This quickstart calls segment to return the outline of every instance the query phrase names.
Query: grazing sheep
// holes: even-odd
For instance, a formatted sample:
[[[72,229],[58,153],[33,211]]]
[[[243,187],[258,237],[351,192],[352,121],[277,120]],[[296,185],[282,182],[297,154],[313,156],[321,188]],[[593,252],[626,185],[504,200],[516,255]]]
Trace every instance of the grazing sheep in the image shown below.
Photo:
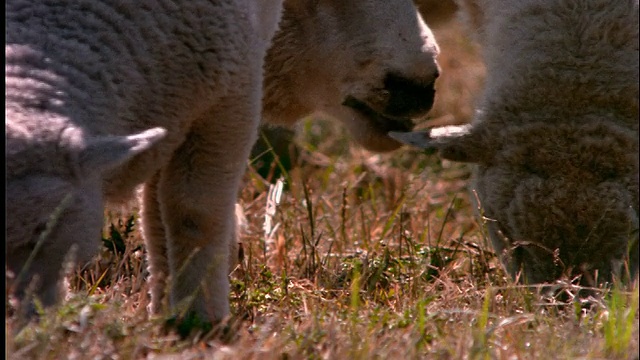
[[[103,216],[103,201],[115,202],[129,199],[138,184],[143,184],[142,228],[149,257],[152,311],[160,310],[165,287],[169,288],[169,302],[173,311],[185,311],[207,321],[219,321],[229,314],[229,285],[230,251],[235,243],[234,207],[241,178],[259,125],[264,78],[265,119],[293,124],[305,111],[324,110],[345,121],[357,140],[371,149],[390,150],[401,145],[386,135],[389,130],[410,130],[412,124],[405,117],[427,112],[434,97],[433,82],[437,75],[436,46],[432,36],[409,0],[397,1],[286,0],[281,28],[267,57],[266,74],[262,71],[266,50],[280,18],[281,1],[232,0],[175,2],[162,0],[104,2],[95,0],[83,0],[72,2],[11,0],[6,3],[6,25],[7,241],[7,269],[16,276],[11,283],[16,295],[23,298],[31,280],[37,278],[35,295],[47,306],[59,299],[58,280],[64,259],[70,252],[81,263],[96,253]]]
[[[437,148],[442,158],[477,164],[473,188],[476,192],[493,246],[510,275],[526,283],[550,282],[566,276],[573,280],[578,275],[582,285],[602,285],[618,278],[635,278],[638,270],[638,95],[638,0],[632,0],[537,0],[515,1],[488,0],[461,3],[469,22],[474,25],[482,43],[487,71],[486,86],[474,120],[469,126],[434,128],[425,132],[390,134],[397,139],[424,148]],[[622,267],[624,260],[628,260],[629,268]]]
[[[228,272],[229,242],[233,236],[236,193],[260,116],[264,56],[280,17],[281,1],[220,0],[183,2],[180,6],[165,0],[104,2],[96,1],[57,2],[16,0],[7,2],[6,58],[7,206],[7,268],[19,277],[13,281],[17,296],[22,297],[29,281],[37,274],[36,295],[44,305],[51,305],[59,297],[58,280],[63,261],[71,249],[79,262],[89,260],[96,252],[103,219],[103,197],[112,202],[129,198],[138,184],[146,183],[144,219],[145,238],[153,248],[161,237],[174,280],[171,289],[172,305],[190,298],[189,308],[204,319],[220,319],[228,314]]]
[[[311,115],[337,120],[345,124],[356,141],[369,150],[383,152],[397,149],[401,144],[387,136],[388,131],[406,129],[414,125],[408,118],[425,115],[432,108],[435,90],[434,83],[440,72],[435,58],[439,50],[431,31],[410,1],[320,1],[315,4],[308,0],[287,0],[284,4],[283,20],[267,54],[263,106],[264,132],[285,167],[290,168],[288,162],[294,161],[297,153],[292,143],[294,132],[290,129],[298,120]],[[260,138],[252,151],[252,158],[260,157],[259,171],[265,178],[271,169],[272,157],[267,152],[271,147]],[[431,4],[430,10],[439,10]],[[366,18],[360,14],[370,14]]]
[[[426,114],[432,106],[435,92],[434,85],[439,70],[435,58],[439,50],[432,34],[410,0],[392,2],[376,0],[343,1],[335,0],[314,1],[308,0],[287,0],[284,4],[283,18],[266,57],[263,106],[263,118],[266,123],[291,126],[306,116],[316,112],[342,122],[356,141],[367,149],[375,151],[390,151],[399,148],[402,144],[387,136],[388,131],[402,131],[413,126],[409,118]]]
[[[433,31],[440,47],[438,61],[441,71],[441,75],[438,79],[439,89],[455,87],[458,91],[444,92],[440,91],[429,114],[429,120],[422,122],[438,126],[468,123],[472,117],[473,105],[470,100],[481,86],[484,75],[484,68],[480,61],[477,46],[470,46],[468,41],[459,42],[463,29],[455,15],[458,7],[454,0],[414,0],[415,5],[429,28]],[[292,129],[285,127],[276,127],[269,124],[263,124],[260,129],[260,134],[251,154],[252,168],[266,180],[274,182],[282,175],[282,171],[289,171],[304,163],[300,150],[295,142],[296,132]]]

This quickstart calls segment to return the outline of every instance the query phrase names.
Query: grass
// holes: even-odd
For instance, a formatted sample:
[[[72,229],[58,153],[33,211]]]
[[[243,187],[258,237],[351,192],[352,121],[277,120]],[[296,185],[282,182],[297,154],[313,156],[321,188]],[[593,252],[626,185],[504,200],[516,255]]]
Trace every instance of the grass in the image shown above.
[[[222,327],[181,337],[167,323],[172,321],[168,314],[150,317],[146,310],[149,300],[145,256],[136,211],[106,212],[103,251],[95,260],[76,270],[69,280],[70,296],[58,307],[42,311],[40,320],[5,338],[8,359],[200,359],[637,359],[639,350],[638,287],[601,290],[604,298],[588,311],[583,308],[540,299],[535,288],[515,285],[504,273],[487,241],[482,224],[477,220],[468,189],[470,171],[466,165],[442,161],[436,156],[405,149],[389,154],[373,154],[353,146],[341,130],[325,122],[306,122],[299,135],[302,148],[302,167],[288,172],[288,181],[278,203],[268,192],[270,185],[249,169],[240,196],[247,222],[242,235],[244,259],[232,275],[231,300],[233,317]],[[456,57],[471,64],[466,69],[479,69],[467,43],[444,31],[440,36],[451,41],[441,42],[443,53],[443,73],[438,94],[449,94],[437,99],[434,118],[470,108],[469,91],[482,82],[452,60]],[[11,302],[7,306],[6,330],[11,333],[19,319],[11,315]],[[266,234],[264,224],[268,207],[271,223]],[[455,115],[466,121],[465,114]]]
[[[481,225],[476,220],[467,189],[469,170],[465,165],[440,161],[437,157],[404,151],[386,155],[373,155],[352,147],[347,154],[324,154],[331,164],[308,165],[289,174],[293,181],[275,209],[269,243],[263,227],[268,191],[257,190],[270,186],[249,173],[241,197],[247,219],[243,242],[245,260],[232,276],[232,309],[234,316],[226,332],[194,333],[183,339],[166,326],[168,315],[149,318],[144,250],[138,229],[137,214],[108,214],[103,253],[96,260],[70,278],[71,295],[59,308],[45,310],[40,323],[29,325],[14,337],[7,337],[10,358],[152,358],[166,355],[171,358],[262,359],[381,359],[393,358],[478,359],[535,359],[540,358],[633,359],[638,351],[638,290],[612,290],[604,302],[590,311],[541,302],[534,289],[514,285],[505,275],[486,241]],[[334,133],[332,141],[346,141]]]

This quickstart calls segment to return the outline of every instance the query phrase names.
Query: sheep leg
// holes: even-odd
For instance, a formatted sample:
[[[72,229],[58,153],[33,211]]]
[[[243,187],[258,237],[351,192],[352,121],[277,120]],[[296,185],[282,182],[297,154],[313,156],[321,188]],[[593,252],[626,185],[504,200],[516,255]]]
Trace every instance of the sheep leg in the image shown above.
[[[191,132],[168,164],[162,171],[158,189],[158,197],[167,239],[168,260],[171,278],[170,302],[173,310],[178,312],[178,317],[195,315],[198,319],[216,322],[224,319],[229,313],[229,288],[230,250],[234,248],[235,236],[235,207],[239,187],[251,148],[256,136],[259,110],[258,106],[247,106],[248,101],[235,99],[211,116],[207,116],[194,125]]]
[[[160,172],[157,172],[144,186],[142,204],[142,225],[148,259],[148,268],[150,275],[150,290],[151,302],[149,308],[150,313],[155,314],[160,313],[166,290],[166,281],[170,271],[167,255],[167,247],[166,236],[161,217],[160,206],[158,199],[158,185],[160,177]]]
[[[158,314],[163,309],[167,287],[167,278],[170,272],[168,257],[167,242],[162,220],[158,198],[158,184],[160,177],[160,171],[153,178],[144,185],[142,204],[142,223],[148,261],[149,265],[148,270],[150,274],[150,292],[151,300],[148,311],[152,314]],[[237,256],[239,248],[235,233],[237,225],[233,225],[230,243],[230,250],[229,273],[233,270],[238,263]]]

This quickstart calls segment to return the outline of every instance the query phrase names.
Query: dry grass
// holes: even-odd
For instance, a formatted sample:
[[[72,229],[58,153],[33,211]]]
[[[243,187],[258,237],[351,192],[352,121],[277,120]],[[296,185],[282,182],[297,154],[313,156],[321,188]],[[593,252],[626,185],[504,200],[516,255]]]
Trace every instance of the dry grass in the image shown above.
[[[28,325],[15,336],[6,336],[8,358],[67,359],[200,359],[536,359],[638,359],[638,288],[603,292],[604,299],[587,312],[578,306],[542,301],[534,289],[517,286],[507,279],[484,235],[483,226],[476,219],[467,186],[470,173],[466,165],[438,160],[437,156],[405,150],[379,156],[351,146],[348,139],[332,125],[316,122],[305,125],[301,138],[306,166],[290,171],[281,201],[274,209],[272,232],[266,235],[264,227],[269,185],[250,170],[240,194],[247,222],[243,237],[244,260],[232,275],[232,318],[226,327],[207,333],[194,332],[183,339],[167,326],[168,315],[149,318],[146,309],[149,299],[144,250],[136,222],[130,222],[130,213],[107,213],[106,245],[100,257],[70,277],[71,296],[59,307],[44,311],[40,323]],[[473,97],[481,83],[482,69],[470,44],[456,34],[460,28],[435,30],[442,47],[443,75],[439,83],[434,118],[450,115],[457,121],[467,121],[471,113]],[[19,318],[12,316],[5,321],[10,334]]]

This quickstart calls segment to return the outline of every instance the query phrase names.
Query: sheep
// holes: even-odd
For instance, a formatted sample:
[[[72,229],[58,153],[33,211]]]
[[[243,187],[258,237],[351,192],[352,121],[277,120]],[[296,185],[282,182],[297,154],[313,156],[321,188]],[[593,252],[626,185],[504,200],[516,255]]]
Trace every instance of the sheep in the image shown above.
[[[289,0],[284,3],[283,19],[266,56],[263,107],[263,121],[270,124],[290,127],[304,117],[315,114],[340,121],[348,130],[356,142],[371,151],[384,152],[398,149],[402,144],[386,135],[391,130],[405,131],[413,125],[410,119],[424,115],[432,108],[435,92],[434,83],[440,72],[436,59],[439,49],[431,31],[424,22],[411,1],[388,2],[368,0],[346,2],[335,0],[316,1],[304,0]]]
[[[58,274],[70,249],[78,262],[88,261],[96,252],[102,223],[103,198],[113,203],[130,198],[140,182],[158,191],[147,195],[144,226],[147,240],[166,236],[168,257],[175,279],[171,293],[173,305],[191,297],[190,308],[204,319],[222,319],[228,312],[228,299],[212,294],[223,293],[228,286],[227,273],[228,242],[233,236],[233,216],[237,189],[260,116],[264,55],[280,19],[281,1],[256,2],[243,0],[195,1],[178,6],[169,1],[121,2],[79,1],[74,4],[17,0],[7,2],[6,80],[7,184],[7,269],[17,275],[13,285],[17,296],[23,298],[28,282],[36,274],[39,281],[35,293],[45,307],[54,304],[60,296]],[[175,271],[184,266],[182,275]]]
[[[471,124],[389,135],[416,147],[437,149],[443,159],[475,164],[471,189],[476,193],[491,243],[507,272],[515,279],[527,284],[543,284],[565,279],[587,286],[606,285],[618,280],[631,280],[637,277],[638,265],[638,1],[576,0],[528,0],[524,1],[481,0],[462,2],[463,15],[474,28],[482,47],[487,73],[485,87]],[[579,295],[592,295],[588,290]]]
[[[429,119],[419,123],[442,126],[446,125],[468,123],[471,116],[473,107],[469,99],[481,85],[483,77],[483,68],[479,62],[475,47],[470,47],[467,42],[460,43],[457,39],[461,36],[461,30],[455,15],[458,7],[454,0],[413,0],[416,6],[427,25],[435,34],[440,49],[438,60],[442,75],[438,79],[438,87],[443,88],[455,87],[462,90],[455,92],[440,91],[429,113]],[[265,122],[260,129],[260,135],[251,153],[252,167],[257,173],[267,180],[274,182],[281,176],[283,170],[287,172],[304,163],[302,152],[295,142],[296,131],[287,127],[277,127]],[[465,72],[464,77],[459,72]]]
[[[151,312],[162,310],[166,290],[171,313],[197,317],[204,322],[216,323],[229,316],[229,270],[233,263],[236,232],[234,212],[242,175],[261,120],[292,124],[308,111],[326,111],[345,123],[362,146],[387,152],[401,145],[386,135],[388,130],[411,130],[410,117],[428,112],[434,96],[434,82],[437,75],[437,43],[409,0],[395,2],[322,0],[252,1],[248,0],[190,1],[179,4],[165,0],[105,2],[90,0],[72,2],[11,0],[6,3],[6,78],[7,188],[7,270],[15,275],[10,285],[23,307],[33,312],[33,303],[26,298],[28,284],[37,279],[34,294],[45,307],[55,304],[60,297],[59,278],[66,257],[73,256],[78,264],[88,261],[97,251],[104,204],[130,200],[138,184],[143,186],[141,219],[150,272]]]

